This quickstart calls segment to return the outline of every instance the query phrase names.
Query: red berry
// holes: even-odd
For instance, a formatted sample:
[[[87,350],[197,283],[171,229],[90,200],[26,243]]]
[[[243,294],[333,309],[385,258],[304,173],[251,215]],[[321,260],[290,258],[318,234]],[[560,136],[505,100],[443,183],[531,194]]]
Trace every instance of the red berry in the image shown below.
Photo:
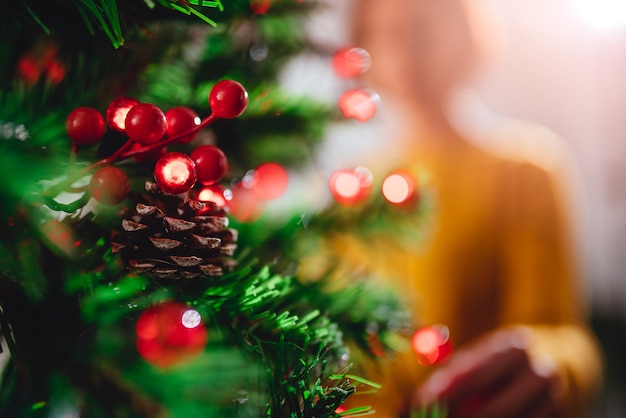
[[[149,103],[140,103],[130,109],[125,120],[125,129],[129,139],[135,142],[143,144],[150,144],[158,141],[164,136],[166,129],[166,120],[165,115],[159,107]]]
[[[93,174],[90,182],[89,189],[93,197],[99,202],[106,205],[115,205],[121,203],[127,196],[130,190],[130,183],[128,177],[124,171],[114,166],[106,166],[99,169]]]
[[[69,113],[66,120],[66,130],[73,143],[75,146],[96,144],[104,136],[105,130],[105,124],[103,116],[96,109],[89,107],[78,107]]]
[[[190,154],[190,158],[194,161],[199,182],[205,185],[210,185],[219,181],[224,175],[228,169],[228,161],[226,156],[222,150],[215,146],[209,145],[203,145],[195,148]]]
[[[239,83],[233,80],[222,80],[215,85],[212,89],[209,96],[209,103],[214,115],[219,118],[230,119],[240,116],[246,108],[248,103],[248,94],[244,87]]]
[[[182,107],[176,107],[169,110],[165,113],[166,119],[166,132],[169,138],[171,138],[187,131],[199,125],[201,121],[196,112],[189,108],[181,106]],[[188,143],[192,141],[197,134],[197,130],[191,134],[180,139],[179,143]]]
[[[148,362],[156,366],[165,368],[191,360],[203,351],[208,339],[208,334],[200,315],[196,310],[192,309],[181,303],[168,301],[146,309],[140,316],[136,324],[136,347],[141,357]]]
[[[133,98],[122,97],[112,101],[108,106],[105,114],[107,123],[109,127],[119,132],[125,132],[125,120],[128,113],[132,108],[138,104],[137,100]]]
[[[161,157],[155,165],[154,174],[155,179],[158,185],[165,193],[172,194],[179,194],[189,191],[194,185],[196,181],[196,171],[194,163],[187,155],[179,152],[169,152]]]

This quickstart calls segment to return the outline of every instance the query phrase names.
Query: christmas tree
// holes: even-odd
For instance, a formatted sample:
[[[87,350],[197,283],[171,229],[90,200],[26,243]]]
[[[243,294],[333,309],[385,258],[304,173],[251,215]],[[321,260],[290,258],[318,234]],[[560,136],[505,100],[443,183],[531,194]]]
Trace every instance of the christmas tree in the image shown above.
[[[6,363],[0,384],[0,417],[156,417],[265,416],[314,417],[357,416],[371,412],[367,405],[347,411],[340,407],[349,396],[378,386],[352,373],[350,351],[383,354],[394,334],[407,326],[397,300],[358,284],[337,289],[322,278],[316,282],[300,281],[295,273],[300,254],[293,244],[295,237],[309,244],[330,227],[354,228],[374,211],[337,208],[305,218],[299,213],[279,221],[262,217],[264,204],[284,192],[286,171],[304,166],[321,139],[325,123],[338,115],[333,105],[285,94],[277,83],[277,73],[287,59],[307,48],[317,53],[331,53],[306,41],[302,21],[315,4],[293,0],[177,1],[61,0],[44,2],[2,2],[0,54],[3,63],[0,93],[0,326]]]

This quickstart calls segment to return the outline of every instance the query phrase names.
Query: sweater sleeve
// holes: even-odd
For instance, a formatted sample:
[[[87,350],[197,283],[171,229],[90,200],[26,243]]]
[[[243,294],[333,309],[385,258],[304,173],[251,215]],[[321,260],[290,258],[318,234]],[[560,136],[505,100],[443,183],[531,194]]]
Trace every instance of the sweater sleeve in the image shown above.
[[[501,177],[502,183],[499,199],[502,203],[500,215],[500,231],[504,235],[500,240],[500,268],[502,292],[499,314],[503,325],[522,324],[532,329],[534,337],[531,347],[531,357],[538,362],[547,360],[556,366],[571,408],[571,416],[579,416],[588,407],[594,391],[599,383],[602,363],[600,351],[594,338],[586,324],[585,311],[579,289],[578,267],[576,263],[572,225],[569,214],[564,184],[557,182],[559,170],[552,172],[529,163],[509,163]]]

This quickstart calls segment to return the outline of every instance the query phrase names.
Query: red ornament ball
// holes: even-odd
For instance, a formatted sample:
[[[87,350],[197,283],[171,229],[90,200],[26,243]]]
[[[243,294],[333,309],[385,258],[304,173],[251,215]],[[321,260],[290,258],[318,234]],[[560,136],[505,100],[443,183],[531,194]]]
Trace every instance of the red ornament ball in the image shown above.
[[[100,141],[104,135],[106,127],[102,114],[94,108],[88,107],[78,107],[69,113],[66,119],[66,131],[75,146],[88,145],[94,144]]]
[[[142,144],[150,144],[159,141],[164,135],[166,131],[166,117],[162,110],[158,107],[149,103],[139,103],[129,110],[125,119],[125,131],[130,140]]]
[[[258,197],[264,200],[271,200],[276,199],[284,194],[288,186],[288,173],[282,166],[276,163],[271,162],[262,164],[255,170],[254,170],[250,184],[250,188],[256,193]]]
[[[346,78],[351,78],[367,71],[371,65],[371,55],[364,49],[356,47],[346,47],[334,53],[332,59],[332,64],[335,71],[339,76]]]
[[[99,202],[106,205],[115,205],[121,203],[127,196],[130,190],[130,185],[129,178],[123,170],[113,166],[106,166],[97,170],[92,176],[89,186],[89,190],[93,197]]]
[[[228,170],[228,161],[226,156],[222,150],[215,146],[211,145],[204,145],[197,147],[190,153],[190,157],[193,161],[195,163],[198,181],[205,185],[210,185],[219,181]]]
[[[181,106],[170,109],[165,113],[166,121],[166,131],[168,138],[172,138],[178,135],[188,131],[200,125],[201,120],[195,111],[187,107]],[[179,139],[179,143],[189,143],[197,136],[198,130],[187,135]]]
[[[114,100],[109,103],[105,114],[107,123],[110,128],[120,132],[125,132],[125,122],[128,112],[139,103],[135,98],[122,97]]]
[[[213,115],[218,118],[229,119],[235,118],[241,115],[245,110],[248,104],[248,93],[242,85],[236,81],[232,80],[221,80],[212,89],[209,96],[209,104],[213,112]]]
[[[343,93],[339,100],[339,107],[345,117],[355,119],[361,122],[364,122],[372,118],[376,113],[379,100],[380,100],[378,94],[370,90],[360,89],[352,89]]]
[[[185,154],[178,152],[169,152],[162,156],[155,165],[154,172],[154,177],[156,182],[163,192],[170,194],[179,194],[189,191],[194,185],[197,178],[195,166],[194,162]]]
[[[169,301],[148,308],[140,316],[136,324],[136,346],[139,354],[144,360],[153,365],[162,368],[166,368],[192,360],[205,349],[208,338],[208,334],[200,315],[196,310],[192,309],[181,303]]]

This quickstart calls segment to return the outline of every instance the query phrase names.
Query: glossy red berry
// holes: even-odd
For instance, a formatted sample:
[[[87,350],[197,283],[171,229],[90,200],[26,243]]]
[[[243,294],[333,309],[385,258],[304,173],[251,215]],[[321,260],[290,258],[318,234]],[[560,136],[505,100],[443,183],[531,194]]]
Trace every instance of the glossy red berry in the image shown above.
[[[139,103],[135,98],[121,97],[110,102],[105,113],[107,125],[111,128],[119,132],[125,132],[125,120],[127,115],[130,110]]]
[[[106,127],[102,114],[95,109],[90,107],[78,107],[69,113],[66,119],[66,131],[75,146],[88,145],[94,144],[100,141],[104,135]]]
[[[246,108],[248,103],[248,94],[244,87],[239,83],[233,80],[222,80],[215,85],[212,89],[209,96],[209,103],[215,117],[219,118],[228,119],[236,118],[242,114]]]
[[[121,203],[127,196],[130,190],[130,185],[129,178],[123,170],[113,166],[106,166],[97,170],[92,176],[89,187],[90,192],[95,199],[99,202],[106,205],[115,205]]]
[[[166,131],[166,120],[165,115],[159,107],[149,103],[140,103],[130,109],[125,119],[125,131],[131,141],[143,144],[150,144],[159,141],[164,135]]]
[[[170,152],[160,157],[155,166],[154,173],[154,177],[161,190],[169,194],[179,194],[189,191],[194,185],[196,181],[196,171],[194,163],[188,155],[178,152]]]
[[[166,119],[166,132],[168,137],[172,138],[193,128],[198,126],[201,122],[201,120],[195,111],[187,107],[182,106],[170,109],[165,113]],[[191,134],[184,137],[179,140],[180,143],[190,143],[197,135],[197,130]]]
[[[222,150],[215,146],[211,145],[203,145],[195,148],[190,154],[190,158],[194,161],[198,178],[198,181],[204,185],[210,185],[219,181],[228,170],[228,161],[226,156]]]

